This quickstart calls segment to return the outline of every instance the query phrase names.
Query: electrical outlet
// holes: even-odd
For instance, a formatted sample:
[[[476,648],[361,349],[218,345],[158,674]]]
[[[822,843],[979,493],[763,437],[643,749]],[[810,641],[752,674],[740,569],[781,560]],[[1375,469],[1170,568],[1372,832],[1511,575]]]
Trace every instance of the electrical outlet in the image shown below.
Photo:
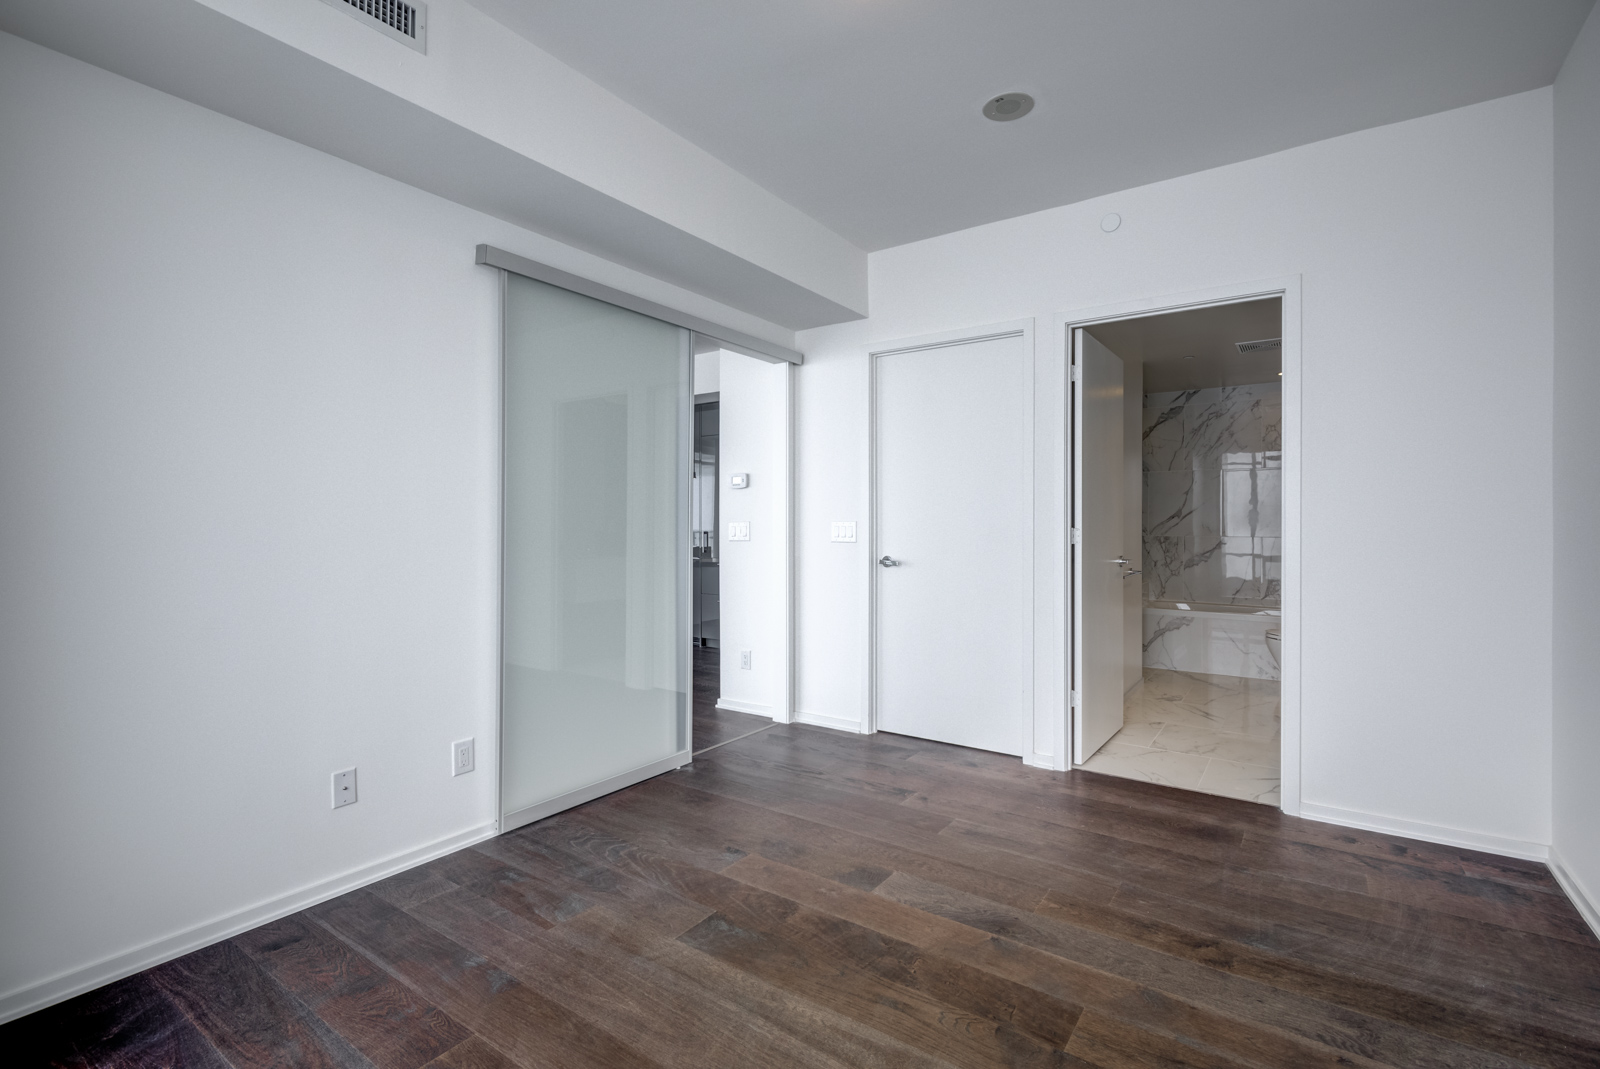
[[[750,670],[752,666],[752,651],[743,649],[740,653],[740,667],[744,670]]]
[[[474,739],[470,738],[454,742],[452,749],[452,775],[456,776],[473,771],[475,766],[474,745]]]
[[[345,806],[353,804],[357,801],[356,780],[356,769],[352,768],[332,773],[332,807],[336,809]]]

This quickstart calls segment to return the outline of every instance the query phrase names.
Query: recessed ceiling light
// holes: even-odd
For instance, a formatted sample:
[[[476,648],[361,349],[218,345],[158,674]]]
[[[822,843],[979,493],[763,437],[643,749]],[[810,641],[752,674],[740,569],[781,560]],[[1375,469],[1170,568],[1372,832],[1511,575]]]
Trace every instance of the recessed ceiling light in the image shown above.
[[[1181,358],[1184,360],[1192,360],[1196,359],[1196,355],[1185,355]]]
[[[1034,107],[1034,100],[1031,96],[1021,93],[1008,93],[993,98],[983,106],[982,112],[985,117],[998,122],[1012,121],[1028,114]]]

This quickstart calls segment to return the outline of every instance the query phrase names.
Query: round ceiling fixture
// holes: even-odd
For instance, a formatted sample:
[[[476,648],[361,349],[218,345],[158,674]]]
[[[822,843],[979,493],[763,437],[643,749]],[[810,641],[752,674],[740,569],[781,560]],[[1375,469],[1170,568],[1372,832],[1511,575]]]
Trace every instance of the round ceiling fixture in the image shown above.
[[[1027,115],[1034,107],[1034,100],[1031,96],[1021,93],[1007,93],[989,100],[983,107],[982,112],[986,118],[999,122],[1011,121]]]
[[[1100,225],[1102,230],[1107,233],[1113,232],[1119,228],[1122,222],[1121,216],[1116,213],[1109,213],[1102,218]]]

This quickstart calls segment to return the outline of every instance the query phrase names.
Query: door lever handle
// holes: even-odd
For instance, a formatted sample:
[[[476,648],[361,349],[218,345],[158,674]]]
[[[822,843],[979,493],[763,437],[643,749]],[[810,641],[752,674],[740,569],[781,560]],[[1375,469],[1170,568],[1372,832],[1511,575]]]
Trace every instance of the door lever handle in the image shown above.
[[[1109,562],[1121,566],[1126,566],[1132,562],[1124,557],[1120,557]]]
[[[878,563],[885,568],[900,566],[901,562],[893,559],[886,555],[879,559]]]
[[[1134,570],[1130,569],[1124,573],[1123,578],[1127,578],[1136,575],[1141,574],[1141,570]]]

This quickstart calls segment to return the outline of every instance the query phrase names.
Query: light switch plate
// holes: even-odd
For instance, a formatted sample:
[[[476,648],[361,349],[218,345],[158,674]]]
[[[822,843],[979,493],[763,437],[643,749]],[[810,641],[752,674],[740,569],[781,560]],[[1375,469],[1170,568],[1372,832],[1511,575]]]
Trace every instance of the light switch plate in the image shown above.
[[[751,541],[750,525],[749,521],[737,521],[728,523],[728,541]]]
[[[749,477],[748,473],[732,473],[729,480],[730,488],[735,489],[743,489],[749,487]]]
[[[831,538],[832,542],[853,543],[857,541],[856,521],[834,521],[831,525]]]
[[[356,769],[353,767],[332,773],[332,807],[336,809],[357,802],[356,781]]]

